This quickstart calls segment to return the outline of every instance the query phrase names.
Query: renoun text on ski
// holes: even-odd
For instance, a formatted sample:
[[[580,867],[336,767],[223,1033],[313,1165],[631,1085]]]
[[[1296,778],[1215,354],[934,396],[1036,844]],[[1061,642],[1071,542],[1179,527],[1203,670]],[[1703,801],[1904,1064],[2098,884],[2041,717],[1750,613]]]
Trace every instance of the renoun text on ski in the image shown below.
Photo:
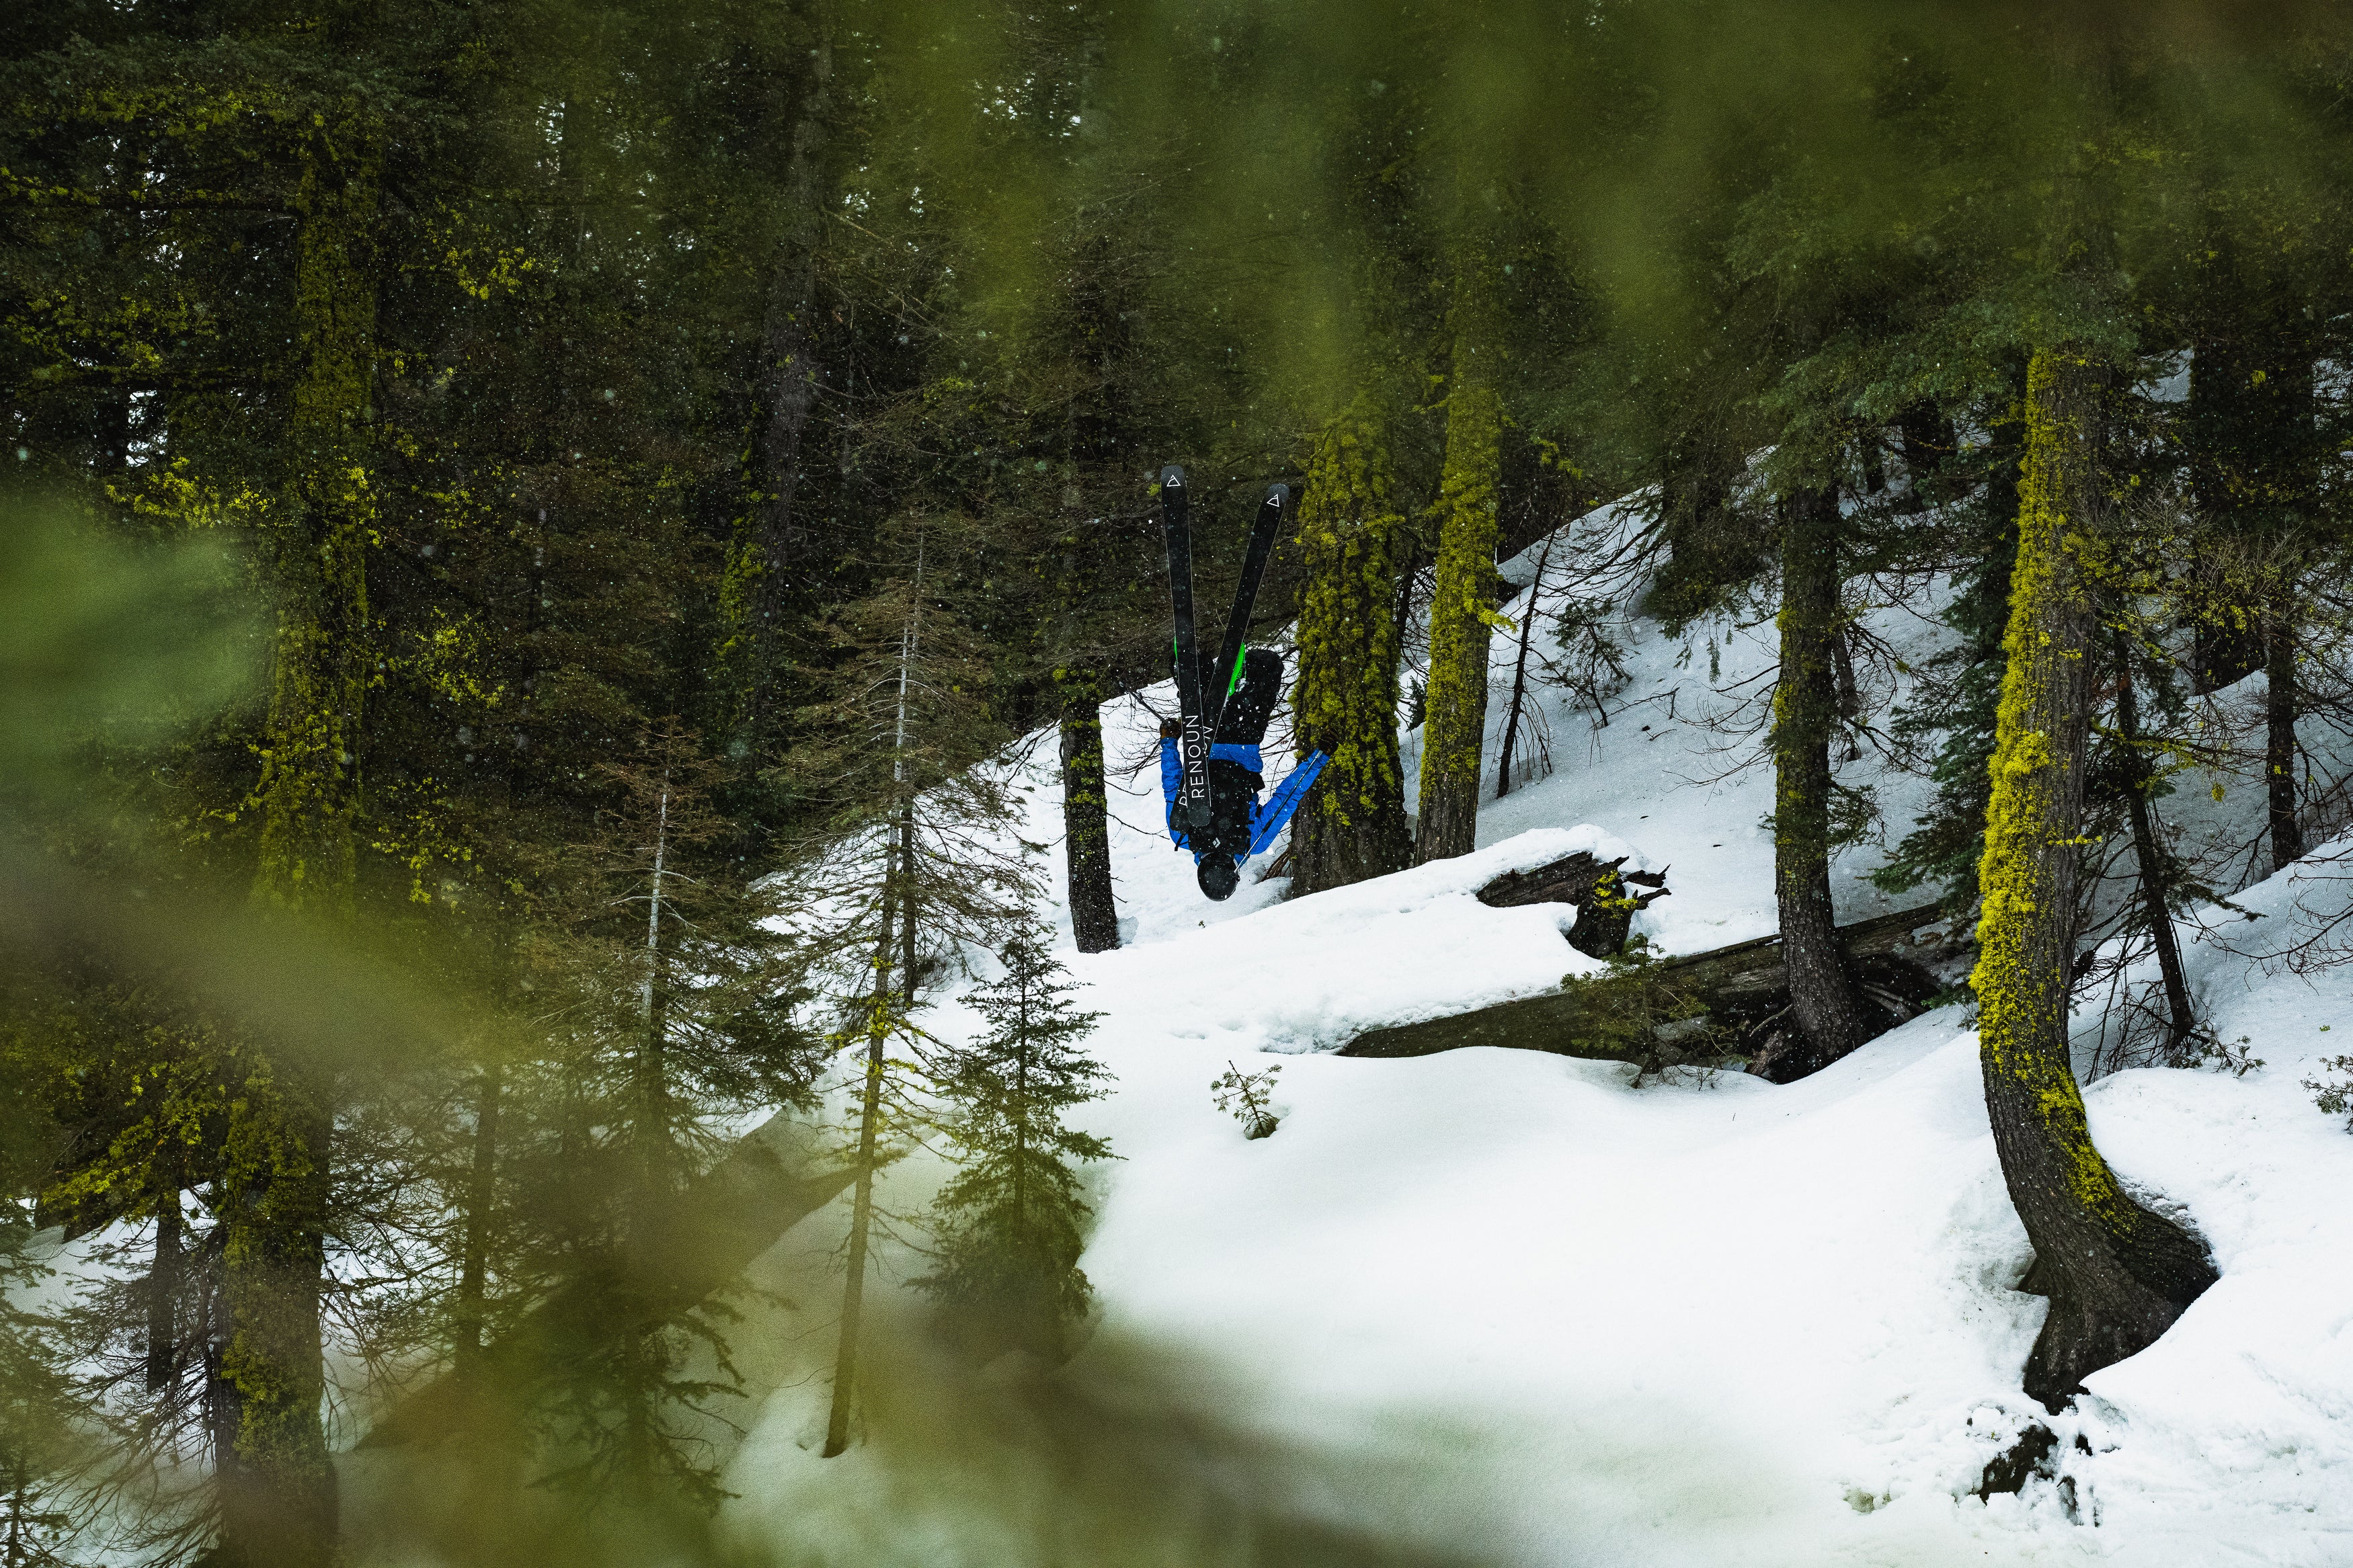
[[[1223,900],[1239,887],[1240,865],[1270,845],[1285,826],[1328,760],[1320,750],[1303,762],[1261,805],[1258,795],[1264,786],[1260,748],[1281,693],[1284,666],[1281,654],[1244,645],[1254,599],[1276,536],[1291,506],[1291,489],[1282,483],[1270,485],[1249,541],[1243,572],[1222,644],[1214,655],[1203,658],[1196,635],[1191,577],[1188,493],[1183,468],[1173,464],[1162,470],[1160,493],[1167,548],[1175,623],[1174,655],[1180,716],[1162,726],[1161,758],[1168,830],[1177,848],[1194,853],[1198,886],[1210,899]]]

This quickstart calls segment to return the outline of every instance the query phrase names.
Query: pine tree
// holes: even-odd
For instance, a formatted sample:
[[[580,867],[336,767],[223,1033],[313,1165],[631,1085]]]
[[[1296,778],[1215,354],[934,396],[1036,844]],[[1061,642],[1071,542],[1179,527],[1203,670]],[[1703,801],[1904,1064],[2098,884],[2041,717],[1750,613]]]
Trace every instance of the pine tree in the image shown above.
[[[1799,488],[1782,500],[1780,526],[1782,602],[1778,616],[1780,665],[1773,708],[1775,883],[1780,935],[1788,972],[1792,1011],[1807,1042],[1806,1065],[1826,1065],[1851,1053],[1868,1037],[1868,1026],[1835,927],[1829,879],[1833,782],[1830,748],[1838,711],[1832,654],[1839,635],[1841,584],[1839,501],[1835,489]]]
[[[2070,1055],[2068,995],[2073,970],[2074,915],[2095,623],[2085,553],[2095,551],[2105,504],[2099,474],[2103,368],[2080,348],[2039,349],[2030,365],[2019,540],[1982,871],[1984,900],[1973,984],[1979,1002],[1980,1060],[1989,1112],[2005,1180],[2037,1255],[2029,1286],[2051,1296],[2051,1309],[2025,1367],[2024,1388],[2055,1409],[2091,1372],[2134,1353],[2157,1339],[2215,1277],[2198,1246],[2179,1227],[2126,1194],[2092,1142]]]
[[[1420,771],[1415,858],[1418,863],[1469,853],[1473,847],[1488,700],[1490,642],[1500,586],[1494,564],[1499,537],[1498,500],[1504,417],[1491,359],[1501,352],[1486,321],[1491,309],[1483,298],[1488,286],[1475,254],[1459,266],[1453,383],[1447,403],[1446,459],[1437,509],[1440,520],[1436,584],[1430,608],[1430,668]]]
[[[1100,1016],[1073,1010],[1065,973],[1048,945],[1048,932],[1034,928],[1018,934],[1001,952],[1004,973],[974,993],[971,1003],[990,1024],[979,1039],[934,1051],[930,1068],[952,1104],[946,1127],[962,1153],[960,1168],[935,1202],[939,1236],[933,1271],[915,1282],[937,1301],[953,1338],[979,1360],[1018,1348],[1052,1365],[1064,1358],[1067,1331],[1086,1310],[1091,1289],[1077,1264],[1087,1212],[1074,1163],[1111,1157],[1107,1142],[1063,1125],[1066,1110],[1103,1095],[1104,1069],[1083,1055],[1081,1044]]]

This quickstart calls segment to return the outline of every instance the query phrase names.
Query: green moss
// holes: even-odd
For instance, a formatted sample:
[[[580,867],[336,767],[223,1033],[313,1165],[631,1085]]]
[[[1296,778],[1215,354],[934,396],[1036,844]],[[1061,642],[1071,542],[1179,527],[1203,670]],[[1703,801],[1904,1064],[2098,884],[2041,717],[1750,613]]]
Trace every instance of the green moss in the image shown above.
[[[296,199],[296,304],[301,366],[292,392],[287,439],[290,470],[275,534],[280,626],[255,804],[261,816],[257,894],[290,906],[348,900],[355,871],[353,820],[359,804],[361,732],[372,668],[366,569],[368,552],[378,542],[378,506],[372,473],[376,306],[375,271],[382,134],[347,127],[339,138],[322,128],[308,141]]]
[[[1389,858],[1402,863],[1403,795],[1396,718],[1400,642],[1396,618],[1398,558],[1404,519],[1392,500],[1392,481],[1377,405],[1362,396],[1319,437],[1308,469],[1298,527],[1306,575],[1298,626],[1299,678],[1292,696],[1302,746],[1325,751],[1332,759],[1301,812],[1301,840],[1395,841]],[[1334,879],[1340,882],[1398,868],[1389,864],[1353,868]]]
[[[1440,534],[1430,624],[1430,665],[1419,786],[1423,858],[1468,851],[1475,817],[1485,718],[1490,633],[1495,624],[1499,581],[1493,565],[1499,533],[1497,502],[1503,418],[1501,401],[1493,387],[1475,378],[1459,384],[1448,402],[1447,447],[1439,502]]]
[[[2081,426],[2089,369],[2080,357],[2045,349],[2037,353],[2029,372],[2026,442],[2020,488],[2019,543],[2004,647],[2007,662],[1999,704],[1980,885],[1983,900],[1973,985],[1978,1001],[1981,1058],[1988,1075],[2006,1078],[2027,1094],[2043,1137],[2063,1161],[2077,1201],[2119,1228],[2129,1227],[2137,1212],[2092,1142],[2068,1053],[2070,889],[2062,873],[2078,837],[2083,766],[2084,713],[2068,710],[2063,693],[2082,690],[2084,642],[2094,624],[2087,585],[2101,559],[2084,516],[2096,482],[2090,436]]]

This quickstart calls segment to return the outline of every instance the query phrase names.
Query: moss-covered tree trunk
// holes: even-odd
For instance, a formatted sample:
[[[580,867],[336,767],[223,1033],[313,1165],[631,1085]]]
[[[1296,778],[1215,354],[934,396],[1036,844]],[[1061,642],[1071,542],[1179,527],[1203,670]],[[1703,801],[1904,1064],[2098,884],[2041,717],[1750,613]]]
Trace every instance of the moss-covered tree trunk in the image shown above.
[[[1062,779],[1067,889],[1076,946],[1081,952],[1104,952],[1119,946],[1118,921],[1110,860],[1103,732],[1099,701],[1092,688],[1067,695],[1060,720],[1060,755]]]
[[[1829,876],[1832,784],[1831,746],[1840,710],[1834,649],[1840,632],[1839,510],[1834,491],[1807,489],[1784,498],[1781,520],[1782,605],[1778,619],[1780,655],[1772,736],[1775,773],[1775,881],[1780,935],[1789,977],[1792,1012],[1806,1040],[1809,1068],[1819,1068],[1850,1054],[1869,1037],[1869,1028],[1835,930]]]
[[[1458,350],[1457,382],[1448,404],[1447,446],[1439,506],[1440,531],[1430,626],[1430,661],[1420,767],[1415,858],[1418,863],[1469,853],[1474,846],[1487,705],[1490,645],[1500,584],[1493,560],[1498,538],[1497,496],[1502,426],[1501,401],[1494,390]]]
[[[221,1391],[228,1404],[229,1447],[215,1456],[220,1524],[216,1561],[238,1568],[315,1568],[336,1557],[336,1484],[322,1423],[324,1384],[321,1305],[329,1189],[327,1157],[331,1116],[323,1098],[292,1074],[280,1075],[262,1062],[241,1086],[228,1124],[220,1206],[222,1287],[230,1331],[217,1367]]]
[[[1367,396],[1333,421],[1317,440],[1300,507],[1299,539],[1306,572],[1298,629],[1299,676],[1293,696],[1299,745],[1326,752],[1331,760],[1295,818],[1292,831],[1293,886],[1302,894],[1342,886],[1404,868],[1411,853],[1404,811],[1397,719],[1400,632],[1395,613],[1402,516],[1395,507],[1381,415]]]
[[[2103,507],[2098,468],[2102,384],[2098,367],[2079,352],[2039,350],[2030,368],[2019,533],[1981,879],[1980,955],[1972,978],[1979,1005],[1981,1067],[1989,1116],[2007,1187],[2037,1255],[2028,1286],[2050,1296],[2050,1311],[2023,1371],[2025,1390],[2055,1409],[2086,1376],[2151,1344],[2215,1278],[2195,1241],[2127,1196],[2092,1142],[2070,1055],[2068,1007],[2091,687],[2089,656],[2095,626],[2085,574]]]
[[[256,805],[260,819],[256,898],[315,919],[348,910],[353,898],[364,707],[372,670],[366,564],[376,524],[373,442],[380,127],[346,120],[314,128],[303,145],[295,207],[295,313],[301,365],[290,396],[286,447],[290,471],[272,536],[280,623]],[[323,1429],[322,1316],[332,1112],[329,1088],[300,1059],[254,1056],[239,1089],[223,1185],[223,1289],[229,1330],[218,1367],[233,1443],[217,1459],[223,1563],[290,1568],[330,1563],[336,1551],[336,1491]]]

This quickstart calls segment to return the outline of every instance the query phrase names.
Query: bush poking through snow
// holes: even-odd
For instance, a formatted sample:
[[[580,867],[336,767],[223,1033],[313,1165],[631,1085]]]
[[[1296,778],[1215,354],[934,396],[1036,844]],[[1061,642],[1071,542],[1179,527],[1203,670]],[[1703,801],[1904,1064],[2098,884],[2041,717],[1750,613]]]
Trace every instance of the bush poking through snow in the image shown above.
[[[1219,1110],[1230,1113],[1242,1126],[1247,1140],[1269,1138],[1277,1129],[1280,1120],[1271,1109],[1271,1087],[1281,1069],[1278,1064],[1254,1074],[1245,1074],[1229,1060],[1228,1071],[1211,1082],[1213,1101]]]
[[[2316,1104],[2326,1114],[2347,1117],[2347,1131],[2353,1133],[2353,1054],[2322,1058],[2318,1065],[2330,1076],[2303,1079],[2304,1087],[2314,1092]]]
[[[1630,939],[1623,952],[1607,959],[1608,968],[1599,975],[1565,975],[1564,989],[1580,997],[1586,1009],[1577,1036],[1581,1043],[1599,1047],[1596,1054],[1637,1063],[1638,1079],[1686,1068],[1713,1065],[1725,1053],[1726,1031],[1706,1021],[1707,1004],[1694,992],[1671,983],[1665,963],[1651,952],[1647,939],[1638,933]]]

